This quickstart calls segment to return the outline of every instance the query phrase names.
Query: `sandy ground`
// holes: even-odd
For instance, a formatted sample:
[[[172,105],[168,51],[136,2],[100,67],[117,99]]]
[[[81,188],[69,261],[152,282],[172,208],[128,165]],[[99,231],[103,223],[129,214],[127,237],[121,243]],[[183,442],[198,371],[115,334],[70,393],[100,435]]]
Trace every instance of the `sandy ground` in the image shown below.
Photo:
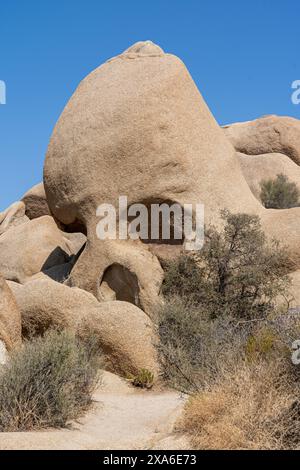
[[[26,449],[47,450],[129,450],[144,449],[167,450],[188,449],[189,445],[185,437],[174,432],[174,426],[182,411],[186,399],[173,391],[144,391],[135,389],[115,375],[105,372],[103,378],[103,383],[96,392],[94,398],[95,402],[91,410],[80,420],[72,424],[70,429],[15,433],[0,433],[0,450],[22,450]]]

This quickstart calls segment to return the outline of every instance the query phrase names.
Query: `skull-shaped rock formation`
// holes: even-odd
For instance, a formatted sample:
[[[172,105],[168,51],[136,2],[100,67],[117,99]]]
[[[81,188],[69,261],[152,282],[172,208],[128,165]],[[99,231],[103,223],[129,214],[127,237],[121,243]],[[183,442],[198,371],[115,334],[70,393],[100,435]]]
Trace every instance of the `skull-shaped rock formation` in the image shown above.
[[[75,230],[79,227],[87,233],[88,242],[71,274],[70,283],[93,293],[99,299],[105,299],[130,300],[149,313],[159,292],[162,276],[162,271],[158,261],[146,244],[140,241],[122,240],[98,240],[95,230],[99,221],[96,212],[99,205],[106,202],[118,208],[119,195],[128,196],[128,207],[135,203],[143,203],[148,207],[154,202],[186,204],[204,204],[206,222],[219,223],[219,210],[226,208],[234,212],[245,212],[259,215],[267,233],[285,241],[289,246],[293,259],[300,258],[300,248],[298,230],[300,226],[300,211],[293,208],[294,212],[265,210],[253,195],[244,177],[234,148],[214,119],[185,66],[178,57],[163,52],[161,48],[148,41],[135,44],[122,54],[110,60],[98,68],[82,81],[64,110],[54,130],[47,153],[44,170],[44,181],[47,200],[52,213],[57,220]]]

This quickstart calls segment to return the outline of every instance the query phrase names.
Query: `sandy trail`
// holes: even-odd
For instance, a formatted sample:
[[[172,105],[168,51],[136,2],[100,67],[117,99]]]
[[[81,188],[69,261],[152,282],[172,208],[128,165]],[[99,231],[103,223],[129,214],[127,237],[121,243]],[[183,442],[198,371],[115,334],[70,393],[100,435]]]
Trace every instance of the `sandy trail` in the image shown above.
[[[0,450],[21,450],[25,449],[50,450],[116,450],[159,449],[163,450],[188,449],[189,447],[187,440],[174,432],[174,425],[181,413],[184,405],[185,399],[174,391],[143,391],[135,389],[113,374],[105,373],[103,379],[103,383],[96,392],[94,398],[95,404],[85,417],[74,423],[69,430],[48,430],[35,432],[11,433],[0,433]]]

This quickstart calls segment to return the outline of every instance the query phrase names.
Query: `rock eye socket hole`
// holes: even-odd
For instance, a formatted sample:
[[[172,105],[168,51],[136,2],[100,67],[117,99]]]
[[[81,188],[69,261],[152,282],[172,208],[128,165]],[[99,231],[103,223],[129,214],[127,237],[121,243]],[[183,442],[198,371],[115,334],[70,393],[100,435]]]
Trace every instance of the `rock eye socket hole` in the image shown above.
[[[182,217],[180,221],[182,233],[182,238],[175,238],[175,221],[174,212],[170,210],[170,218],[168,221],[167,233],[169,230],[170,238],[163,238],[163,231],[162,214],[160,211],[159,218],[159,238],[152,238],[151,235],[152,220],[151,213],[151,209],[152,205],[163,205],[168,206],[169,211],[174,204],[178,204],[173,201],[169,200],[164,200],[155,199],[151,200],[144,200],[138,203],[145,206],[147,210],[148,216],[148,237],[144,238],[140,237],[141,242],[145,244],[164,245],[178,245],[182,246],[184,243],[184,230],[183,213],[183,209],[180,205]],[[136,217],[132,217],[128,216],[128,223],[132,222]]]
[[[139,288],[137,276],[128,269],[122,265],[117,263],[114,263],[106,269],[102,278],[99,289],[102,296],[106,301],[110,300],[114,300],[125,301],[133,304],[140,308],[141,308],[139,296]]]
[[[80,219],[76,218],[72,223],[67,225],[57,222],[61,229],[67,233],[83,233],[86,237],[87,235],[87,229],[85,224]]]

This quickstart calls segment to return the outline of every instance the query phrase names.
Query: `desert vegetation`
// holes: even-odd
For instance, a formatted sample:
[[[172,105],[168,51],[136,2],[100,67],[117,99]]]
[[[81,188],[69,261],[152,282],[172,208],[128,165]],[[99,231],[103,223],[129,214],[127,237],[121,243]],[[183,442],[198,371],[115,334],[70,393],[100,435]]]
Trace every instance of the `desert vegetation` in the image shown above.
[[[92,401],[92,394],[100,379],[100,374],[101,356],[92,337],[85,341],[80,341],[70,332],[65,330],[60,332],[53,330],[48,332],[42,337],[34,338],[25,342],[20,350],[15,352],[5,366],[0,368],[0,431],[5,432],[32,430],[50,427],[65,427],[69,421],[78,417],[88,408]]]
[[[288,264],[288,256],[286,250],[275,241],[267,241],[266,237],[262,230],[258,217],[245,214],[233,214],[225,210],[221,214],[224,224],[224,230],[219,231],[212,227],[207,230],[205,243],[202,250],[189,256],[184,255],[166,265],[166,274],[163,286],[163,293],[168,300],[176,296],[198,308],[208,317],[212,319],[223,315],[245,319],[259,318],[264,317],[273,310],[275,297],[286,292],[289,279],[285,275]]]
[[[244,449],[257,450],[295,449],[299,448],[300,431],[299,420],[299,378],[295,377],[287,360],[278,356],[276,359],[268,360],[258,359],[252,362],[240,361],[221,379],[211,386],[193,395],[187,403],[184,415],[179,427],[189,434],[193,446],[199,449]]]
[[[286,297],[289,289],[289,278],[285,274],[286,250],[275,242],[268,242],[263,234],[258,218],[244,214],[235,215],[223,211],[224,230],[218,231],[212,227],[207,231],[205,247],[200,253],[182,256],[164,266],[166,273],[163,291],[166,300],[157,317],[160,342],[158,347],[165,378],[174,387],[190,395],[183,418],[179,425],[180,429],[188,433],[194,446],[200,449],[252,449],[256,448],[277,449],[297,447],[300,438],[299,415],[299,370],[291,362],[291,347],[294,340],[300,338],[300,324],[297,316],[290,313],[284,301],[278,308],[278,296]]]
[[[260,184],[261,190],[260,197],[263,204],[266,208],[279,209],[285,209],[300,206],[300,193],[299,189],[295,183],[290,181],[284,174],[278,174],[275,179],[262,180]]]
[[[150,389],[153,387],[154,383],[154,378],[155,378],[153,373],[147,369],[144,369],[144,368],[139,371],[137,375],[128,374],[128,378],[129,382],[135,387],[141,388],[144,389]]]

